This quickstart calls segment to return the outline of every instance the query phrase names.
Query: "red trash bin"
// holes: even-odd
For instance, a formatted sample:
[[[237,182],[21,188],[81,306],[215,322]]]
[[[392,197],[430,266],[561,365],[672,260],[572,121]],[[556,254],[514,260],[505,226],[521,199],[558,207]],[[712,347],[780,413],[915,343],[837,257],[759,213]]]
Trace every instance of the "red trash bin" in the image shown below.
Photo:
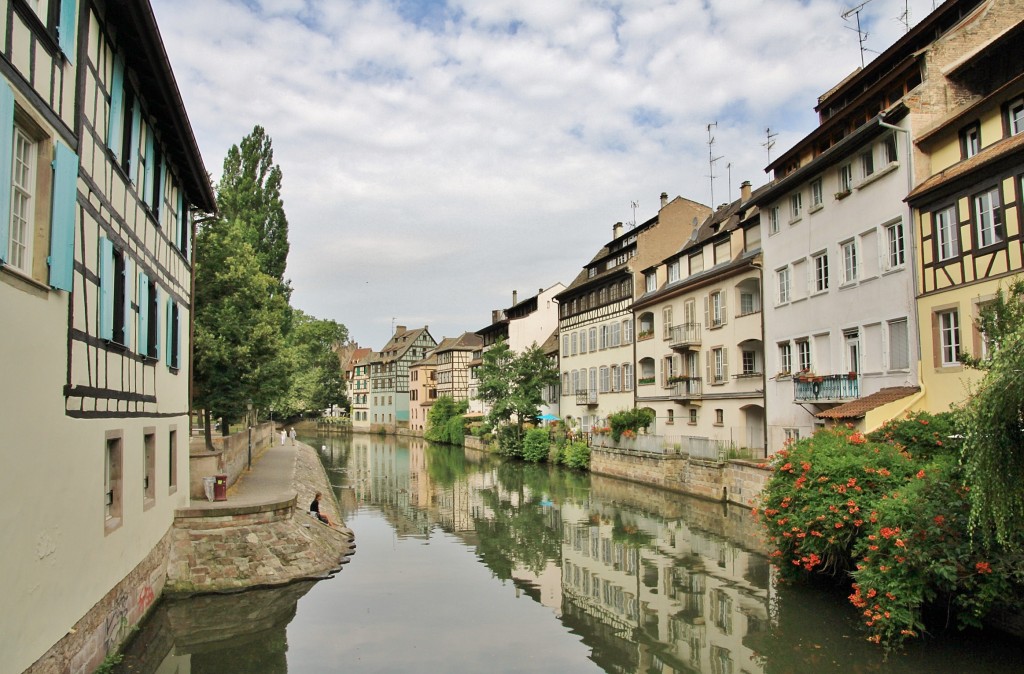
[[[214,501],[227,501],[228,476],[223,474],[215,475],[214,488]]]

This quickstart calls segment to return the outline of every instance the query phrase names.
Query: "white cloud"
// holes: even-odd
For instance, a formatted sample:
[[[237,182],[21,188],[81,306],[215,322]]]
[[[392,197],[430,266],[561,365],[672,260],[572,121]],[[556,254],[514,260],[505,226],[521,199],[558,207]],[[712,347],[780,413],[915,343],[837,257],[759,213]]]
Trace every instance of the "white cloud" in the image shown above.
[[[633,218],[630,201],[639,200],[638,222],[655,214],[661,192],[709,201],[706,123],[717,121],[715,201],[737,196],[739,181],[765,182],[765,127],[779,132],[775,156],[813,128],[816,97],[860,65],[857,36],[839,16],[848,6],[834,0],[636,0],[614,5],[592,0],[510,0],[423,2],[305,0],[151,0],[208,170],[217,178],[226,151],[259,123],[267,129],[284,176],[283,192],[292,245],[288,273],[294,285],[293,303],[308,313],[344,322],[361,345],[381,348],[393,322],[410,326],[427,323],[437,339],[488,325],[491,309],[509,306],[513,288],[523,297],[559,281],[568,283],[611,234],[611,224]],[[899,0],[874,0],[861,11],[869,46],[881,52],[903,31],[896,19],[905,7]],[[931,10],[927,0],[910,2],[913,22]]]

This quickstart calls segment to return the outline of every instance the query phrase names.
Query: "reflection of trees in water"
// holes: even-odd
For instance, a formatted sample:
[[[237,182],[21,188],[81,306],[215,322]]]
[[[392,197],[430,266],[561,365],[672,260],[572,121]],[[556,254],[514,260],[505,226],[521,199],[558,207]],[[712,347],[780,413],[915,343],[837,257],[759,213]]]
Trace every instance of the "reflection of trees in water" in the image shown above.
[[[458,446],[428,443],[426,451],[428,474],[435,484],[445,487],[451,487],[457,482],[465,479],[469,471],[465,455],[465,448]]]
[[[172,659],[186,660],[191,674],[221,674],[225,672],[244,672],[258,674],[287,674],[287,627],[295,615],[298,600],[312,588],[315,582],[306,581],[275,588],[253,590],[232,594],[203,595],[194,597],[161,601],[124,651],[124,660],[116,671],[124,673],[151,674],[159,670],[165,661]]]
[[[551,509],[540,505],[541,494],[526,497],[522,491],[514,492],[518,495],[514,502],[504,490],[487,489],[480,492],[481,501],[493,515],[488,518],[474,516],[474,528],[477,533],[476,551],[479,558],[495,575],[504,580],[512,577],[512,571],[518,566],[524,567],[538,576],[550,562],[559,558],[561,539],[561,531]]]

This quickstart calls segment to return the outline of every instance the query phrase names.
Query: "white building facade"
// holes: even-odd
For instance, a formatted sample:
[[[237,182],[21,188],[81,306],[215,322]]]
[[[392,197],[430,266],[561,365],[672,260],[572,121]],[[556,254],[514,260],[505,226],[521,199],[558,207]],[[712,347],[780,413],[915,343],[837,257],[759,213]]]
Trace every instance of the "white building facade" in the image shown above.
[[[5,40],[0,83],[0,303],[18,325],[0,335],[0,377],[10,383],[2,406],[3,420],[18,444],[2,477],[4,562],[0,591],[10,609],[0,619],[0,671],[66,671],[72,664],[89,672],[124,640],[162,591],[169,532],[176,509],[188,505],[189,388],[193,210],[213,211],[215,200],[148,3],[117,4],[116,12],[103,1],[53,0],[48,3],[7,2],[0,24]]]

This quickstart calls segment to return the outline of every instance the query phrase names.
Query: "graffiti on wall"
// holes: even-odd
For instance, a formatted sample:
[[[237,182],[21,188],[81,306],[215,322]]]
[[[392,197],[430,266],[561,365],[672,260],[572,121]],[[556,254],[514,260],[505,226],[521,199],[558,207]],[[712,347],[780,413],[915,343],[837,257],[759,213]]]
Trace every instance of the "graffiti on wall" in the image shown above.
[[[129,622],[130,601],[127,593],[120,591],[112,603],[104,624],[104,642],[105,652],[109,653],[119,646],[126,634]]]

